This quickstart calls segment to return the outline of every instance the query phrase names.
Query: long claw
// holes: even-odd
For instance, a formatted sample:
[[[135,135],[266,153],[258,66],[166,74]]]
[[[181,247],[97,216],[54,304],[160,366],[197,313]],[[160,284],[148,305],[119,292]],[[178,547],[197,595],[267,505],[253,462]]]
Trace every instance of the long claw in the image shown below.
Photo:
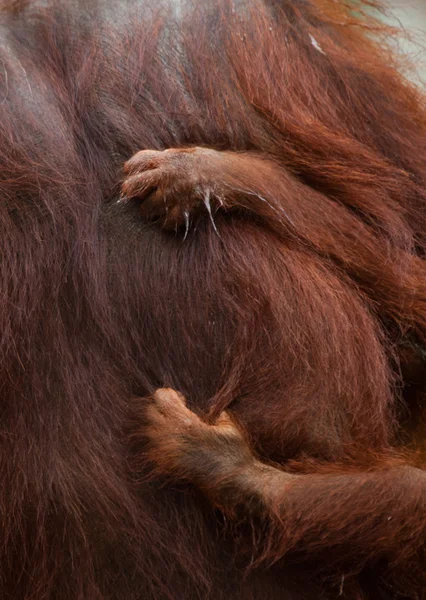
[[[210,191],[206,190],[203,201],[209,214],[210,219],[213,227],[219,238],[221,236],[220,235],[215,224],[211,208],[210,195]]]
[[[184,233],[183,241],[185,241],[187,237],[189,230],[190,220],[190,216],[188,211],[184,211],[185,227],[185,235]]]

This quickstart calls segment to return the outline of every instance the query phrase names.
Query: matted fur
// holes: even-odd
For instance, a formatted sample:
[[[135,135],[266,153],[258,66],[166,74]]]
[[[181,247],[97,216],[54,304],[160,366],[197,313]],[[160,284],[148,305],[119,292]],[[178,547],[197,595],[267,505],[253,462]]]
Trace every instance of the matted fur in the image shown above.
[[[424,597],[416,582],[396,579],[387,559],[339,565],[325,575],[315,564],[288,556],[270,568],[256,564],[256,540],[265,533],[262,523],[230,528],[193,487],[150,478],[142,449],[129,442],[137,415],[134,401],[165,385],[184,392],[193,411],[212,420],[226,407],[244,427],[255,451],[265,459],[315,472],[320,464],[363,464],[366,455],[390,456],[420,419],[424,367],[414,349],[426,344],[426,282],[424,260],[426,240],[426,115],[423,95],[400,77],[388,53],[379,49],[368,35],[380,25],[359,14],[353,16],[343,2],[298,0],[114,1],[5,2],[1,11],[0,182],[0,293],[1,477],[0,596],[6,600],[314,599],[339,597],[354,600]],[[206,217],[186,236],[165,232],[140,217],[137,204],[118,202],[123,163],[141,148],[158,150],[189,145],[258,153],[277,164],[277,179],[262,181],[269,198],[286,213],[269,224],[243,213],[215,215],[217,233]],[[424,531],[426,514],[412,510],[412,523]],[[402,533],[394,522],[395,540]]]

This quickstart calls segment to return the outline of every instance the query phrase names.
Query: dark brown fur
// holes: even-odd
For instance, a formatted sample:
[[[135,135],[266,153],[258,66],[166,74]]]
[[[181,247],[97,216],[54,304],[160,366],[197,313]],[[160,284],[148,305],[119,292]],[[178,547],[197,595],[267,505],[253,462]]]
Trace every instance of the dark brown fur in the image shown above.
[[[316,599],[341,597],[352,600],[424,597],[424,471],[402,465],[424,465],[424,349],[426,342],[426,125],[424,97],[397,74],[392,56],[372,42],[366,32],[385,33],[373,20],[350,14],[342,3],[329,0],[182,2],[134,1],[54,2],[8,2],[0,12],[1,25],[0,218],[2,253],[0,261],[0,377],[1,389],[0,596],[6,600]],[[246,461],[225,497],[211,460],[223,460],[223,441],[198,460],[199,480],[173,465],[161,470],[163,454],[153,455],[151,394],[163,386],[181,390],[204,432],[213,426],[233,431],[228,456]],[[123,164],[140,150],[178,149],[185,160],[189,155],[217,151],[197,169],[182,163],[164,188],[175,212],[170,221],[155,209],[165,194],[127,180],[145,167],[131,162],[123,177]],[[250,493],[260,480],[245,468],[254,460],[269,473],[273,495]],[[225,409],[245,436],[235,452],[233,426],[216,421]],[[205,206],[205,182],[213,179],[212,222]],[[203,172],[202,193],[187,183],[187,176]],[[216,493],[207,500],[197,487]],[[130,200],[121,202],[121,183]],[[249,506],[241,494],[248,485]],[[234,188],[224,195],[221,184]]]

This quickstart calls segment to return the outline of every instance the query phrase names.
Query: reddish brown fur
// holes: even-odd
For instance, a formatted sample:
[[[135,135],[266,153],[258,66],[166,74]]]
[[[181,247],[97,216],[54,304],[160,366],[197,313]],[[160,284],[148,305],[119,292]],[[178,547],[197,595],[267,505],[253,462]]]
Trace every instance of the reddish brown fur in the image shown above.
[[[346,598],[352,600],[424,597],[422,574],[425,523],[423,470],[409,480],[400,448],[413,438],[424,444],[421,409],[424,398],[426,195],[426,122],[423,96],[397,74],[391,57],[366,36],[375,23],[350,14],[341,2],[296,0],[183,2],[119,2],[47,2],[8,2],[0,13],[3,40],[0,135],[0,223],[2,240],[0,326],[1,388],[0,596],[8,600],[259,599]],[[289,523],[301,523],[282,537],[282,503],[274,498],[265,512],[236,506],[237,523],[230,525],[191,483],[170,481],[153,467],[146,438],[151,394],[162,385],[181,390],[208,428],[226,408],[260,461],[274,463],[309,482],[309,493],[292,490]],[[185,226],[172,233],[141,217],[139,201],[118,202],[123,164],[141,149],[157,150],[202,147],[230,153],[215,177],[245,188],[229,197],[241,210],[217,210],[214,228],[205,211],[194,211],[185,242]],[[387,529],[375,539],[353,474],[366,471],[373,517]],[[330,502],[336,478],[345,483],[335,511]],[[404,494],[392,468],[408,478]],[[335,540],[339,524],[352,534]],[[186,206],[192,195],[186,192],[176,206]],[[354,537],[352,523],[361,523],[362,534]]]
[[[403,593],[410,589],[413,597],[422,597],[426,584],[425,562],[426,558],[426,475],[424,470],[411,466],[401,458],[372,453],[369,457],[362,448],[352,462],[315,464],[287,464],[285,470],[277,466],[266,465],[253,456],[243,436],[226,413],[222,413],[215,424],[208,425],[186,407],[183,399],[172,390],[163,389],[156,392],[145,410],[146,424],[142,434],[150,441],[147,454],[153,464],[155,474],[192,482],[204,492],[211,502],[233,520],[255,520],[252,526],[261,530],[257,542],[258,563],[272,563],[296,560],[300,562],[315,560],[316,568],[329,573],[337,570],[342,573],[342,583],[348,571],[353,576],[362,565],[374,565],[377,576],[380,572],[376,564],[383,558],[391,569],[387,574],[393,588]]]

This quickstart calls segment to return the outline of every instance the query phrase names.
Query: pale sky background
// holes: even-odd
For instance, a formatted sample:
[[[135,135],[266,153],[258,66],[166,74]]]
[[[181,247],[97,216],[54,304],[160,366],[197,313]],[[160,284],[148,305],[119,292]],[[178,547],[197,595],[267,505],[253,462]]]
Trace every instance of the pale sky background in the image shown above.
[[[388,0],[390,6],[391,6],[394,17],[410,34],[417,43],[411,43],[405,40],[400,43],[401,48],[409,53],[413,63],[414,63],[423,82],[426,86],[426,0]]]

